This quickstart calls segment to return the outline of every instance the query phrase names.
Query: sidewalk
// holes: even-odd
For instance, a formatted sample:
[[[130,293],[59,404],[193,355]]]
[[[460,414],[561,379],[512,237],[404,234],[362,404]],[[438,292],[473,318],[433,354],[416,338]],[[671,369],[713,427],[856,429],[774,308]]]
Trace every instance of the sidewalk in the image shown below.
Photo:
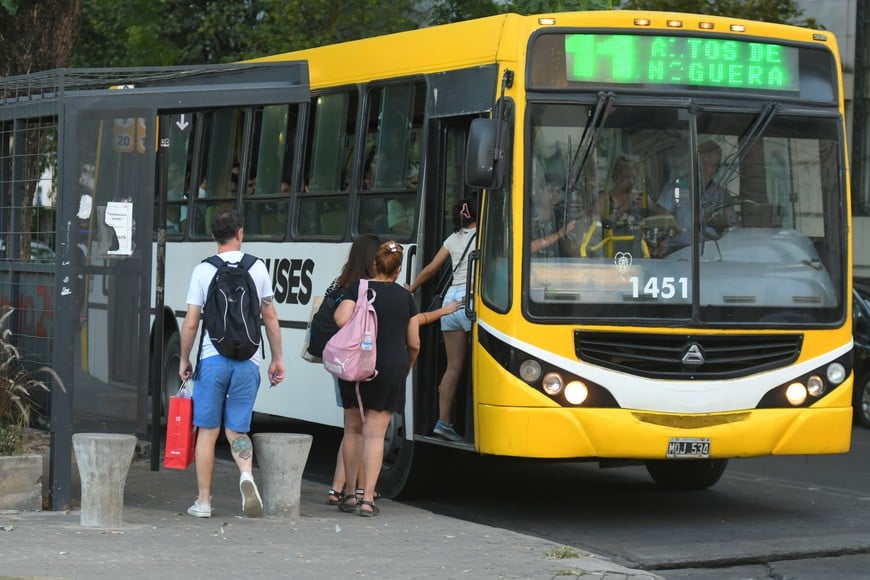
[[[373,518],[362,518],[325,505],[326,486],[303,480],[301,516],[297,521],[268,517],[251,519],[242,517],[236,465],[218,461],[214,474],[212,519],[196,519],[185,514],[195,495],[195,477],[192,465],[187,471],[167,470],[151,472],[147,461],[134,458],[125,487],[124,526],[117,529],[82,528],[79,512],[0,512],[0,578],[183,578],[190,580],[218,577],[311,578],[467,578],[471,579],[576,577],[613,580],[661,578],[653,574],[625,568],[608,560],[579,550],[573,558],[557,558],[571,550],[543,539],[442,516],[389,500],[380,500],[381,514]],[[81,492],[74,490],[77,505]]]

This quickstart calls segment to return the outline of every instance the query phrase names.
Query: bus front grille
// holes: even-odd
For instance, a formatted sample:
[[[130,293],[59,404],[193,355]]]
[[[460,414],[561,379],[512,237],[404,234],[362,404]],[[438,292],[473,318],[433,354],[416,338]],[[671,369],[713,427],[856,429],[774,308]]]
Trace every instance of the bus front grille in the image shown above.
[[[579,359],[585,362],[618,371],[651,378],[668,379],[722,379],[735,378],[785,366],[797,361],[802,345],[802,334],[768,335],[674,335],[608,332],[575,331],[575,352]]]

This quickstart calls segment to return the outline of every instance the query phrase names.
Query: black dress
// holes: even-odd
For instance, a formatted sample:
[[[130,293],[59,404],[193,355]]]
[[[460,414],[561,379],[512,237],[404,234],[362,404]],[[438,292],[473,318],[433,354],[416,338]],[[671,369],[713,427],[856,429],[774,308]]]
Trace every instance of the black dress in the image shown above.
[[[410,292],[395,282],[370,281],[368,286],[376,292],[374,306],[378,320],[378,330],[376,342],[377,354],[376,368],[378,372],[374,380],[359,383],[360,397],[365,410],[400,412],[404,410],[405,402],[405,385],[409,370],[409,356],[406,339],[409,321],[419,310]],[[339,385],[343,407],[347,409],[358,407],[354,382],[339,380]],[[349,284],[344,296],[347,300],[357,296],[359,282]]]

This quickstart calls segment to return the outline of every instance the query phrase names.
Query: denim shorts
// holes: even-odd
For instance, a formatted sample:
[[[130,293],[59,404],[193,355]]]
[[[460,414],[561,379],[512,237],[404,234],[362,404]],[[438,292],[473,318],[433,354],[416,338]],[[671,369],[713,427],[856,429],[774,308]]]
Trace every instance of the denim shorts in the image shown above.
[[[259,366],[249,360],[238,361],[218,355],[205,358],[200,361],[193,394],[193,426],[205,428],[219,428],[222,424],[225,428],[241,433],[247,433],[250,429],[251,418],[260,380]]]
[[[463,331],[468,332],[471,328],[471,322],[465,313],[465,309],[463,308],[453,313],[442,317],[440,321],[442,331]],[[465,297],[465,285],[448,287],[444,297],[443,305],[454,301],[463,301]]]

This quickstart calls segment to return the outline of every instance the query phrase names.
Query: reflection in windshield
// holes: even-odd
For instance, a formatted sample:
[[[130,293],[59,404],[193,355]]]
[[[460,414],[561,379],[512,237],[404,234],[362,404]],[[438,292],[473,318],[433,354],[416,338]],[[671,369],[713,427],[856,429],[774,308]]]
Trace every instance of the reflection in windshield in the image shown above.
[[[615,107],[600,119],[600,127],[581,122],[607,107],[599,106],[545,105],[532,107],[527,250],[530,258],[527,281],[530,315],[544,317],[598,317],[660,320],[666,318],[716,323],[778,321],[826,322],[841,317],[841,278],[844,248],[839,236],[842,208],[836,120],[791,116],[773,104],[743,113],[645,107]],[[574,164],[585,134],[594,136],[583,164]]]

